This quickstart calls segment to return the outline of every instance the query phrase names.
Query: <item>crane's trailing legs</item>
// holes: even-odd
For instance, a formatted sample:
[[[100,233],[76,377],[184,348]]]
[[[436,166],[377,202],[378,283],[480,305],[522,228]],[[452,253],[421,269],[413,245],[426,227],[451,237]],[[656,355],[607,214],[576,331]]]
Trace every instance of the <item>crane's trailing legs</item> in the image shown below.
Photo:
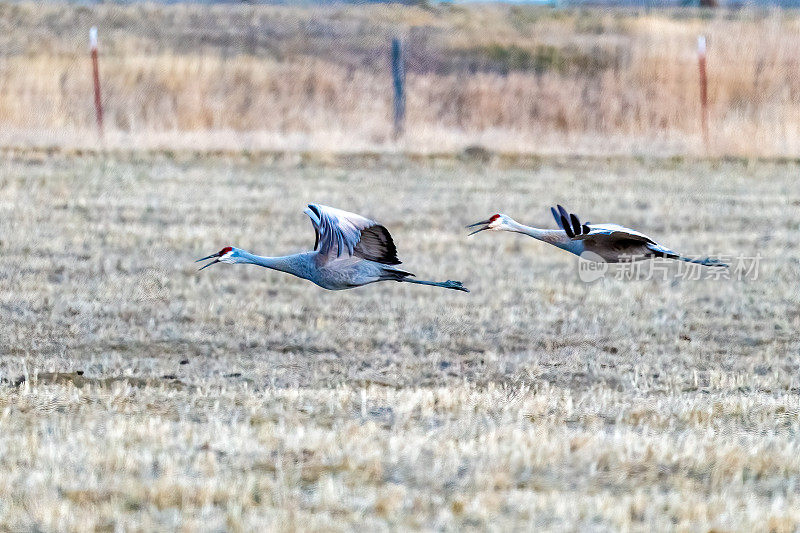
[[[465,292],[470,292],[461,282],[457,281],[448,280],[444,282],[439,282],[420,280],[406,278],[398,281],[410,283],[440,287],[444,288],[457,290]]]

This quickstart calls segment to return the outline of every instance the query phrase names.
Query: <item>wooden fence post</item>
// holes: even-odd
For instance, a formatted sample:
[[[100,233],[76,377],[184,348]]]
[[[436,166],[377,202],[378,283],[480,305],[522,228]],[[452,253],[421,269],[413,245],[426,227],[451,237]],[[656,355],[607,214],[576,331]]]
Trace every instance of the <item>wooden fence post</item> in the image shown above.
[[[406,98],[405,97],[405,70],[402,46],[399,38],[394,38],[392,42],[392,72],[394,92],[393,120],[394,126],[394,138],[397,139],[404,133],[405,111]]]
[[[101,136],[103,135],[103,113],[101,97],[99,73],[98,54],[98,35],[96,26],[90,29],[90,43],[93,73],[94,95],[94,101],[98,131]]]
[[[701,125],[704,145],[706,153],[708,153],[709,147],[709,132],[708,117],[707,86],[706,55],[706,37],[702,35],[698,37],[698,61],[700,80],[701,120]]]

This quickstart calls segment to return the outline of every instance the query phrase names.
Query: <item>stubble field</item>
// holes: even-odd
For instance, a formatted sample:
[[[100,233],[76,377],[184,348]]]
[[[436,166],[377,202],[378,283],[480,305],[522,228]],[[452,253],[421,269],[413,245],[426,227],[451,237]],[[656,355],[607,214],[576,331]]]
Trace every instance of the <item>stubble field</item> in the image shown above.
[[[607,159],[472,160],[345,157],[331,159],[151,153],[83,154],[5,152],[0,163],[0,530],[157,529],[347,529],[355,522],[374,528],[459,529],[532,525],[539,529],[795,530],[800,522],[800,359],[798,278],[800,213],[796,163]],[[546,207],[561,202],[591,221],[614,221],[641,229],[686,254],[762,255],[757,277],[744,280],[667,279],[582,283],[578,278],[575,258],[522,236],[484,233],[467,239],[463,226],[500,210],[525,223],[552,226]],[[193,260],[231,243],[268,256],[300,251],[313,245],[313,229],[301,210],[312,200],[376,217],[392,231],[405,267],[424,279],[460,279],[473,291],[469,294],[389,282],[337,293],[253,266],[216,266],[198,274]]]

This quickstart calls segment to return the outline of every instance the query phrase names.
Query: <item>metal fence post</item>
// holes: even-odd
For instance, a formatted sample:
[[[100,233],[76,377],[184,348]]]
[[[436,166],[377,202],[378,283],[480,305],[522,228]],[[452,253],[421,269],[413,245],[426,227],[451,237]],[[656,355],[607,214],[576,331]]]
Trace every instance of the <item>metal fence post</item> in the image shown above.
[[[394,38],[392,42],[392,72],[394,92],[393,119],[395,140],[404,134],[405,120],[405,106],[406,102],[405,91],[405,70],[402,46],[399,38]]]

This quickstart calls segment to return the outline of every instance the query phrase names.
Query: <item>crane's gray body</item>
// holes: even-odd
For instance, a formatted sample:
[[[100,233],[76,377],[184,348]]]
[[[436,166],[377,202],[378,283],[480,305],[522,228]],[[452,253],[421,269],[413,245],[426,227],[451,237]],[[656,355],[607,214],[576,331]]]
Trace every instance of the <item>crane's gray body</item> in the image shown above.
[[[247,261],[240,261],[288,273],[300,278],[308,280],[325,289],[332,290],[343,290],[361,286],[380,281],[391,280],[401,281],[403,277],[413,275],[405,271],[372,261],[348,255],[330,259],[327,255],[314,251],[279,257],[262,257],[234,248]]]
[[[727,267],[727,265],[713,258],[695,259],[689,258],[659,244],[643,233],[615,224],[608,223],[600,224],[581,223],[577,215],[568,213],[561,205],[551,211],[560,229],[556,230],[535,228],[521,224],[506,215],[497,214],[485,221],[474,224],[467,227],[483,226],[474,233],[486,230],[509,231],[524,234],[590,260],[600,260],[611,263],[635,261],[656,258],[674,259],[709,266]]]
[[[413,274],[394,266],[400,264],[395,246],[387,229],[375,222],[355,214],[315,204],[310,204],[305,212],[310,217],[316,233],[315,250],[286,256],[274,257],[259,256],[235,247],[228,247],[204,259],[217,258],[212,264],[216,262],[253,264],[291,274],[297,277],[308,280],[325,289],[340,290],[353,288],[376,282],[389,280],[435,286],[469,292],[459,281],[438,282],[410,279]]]

